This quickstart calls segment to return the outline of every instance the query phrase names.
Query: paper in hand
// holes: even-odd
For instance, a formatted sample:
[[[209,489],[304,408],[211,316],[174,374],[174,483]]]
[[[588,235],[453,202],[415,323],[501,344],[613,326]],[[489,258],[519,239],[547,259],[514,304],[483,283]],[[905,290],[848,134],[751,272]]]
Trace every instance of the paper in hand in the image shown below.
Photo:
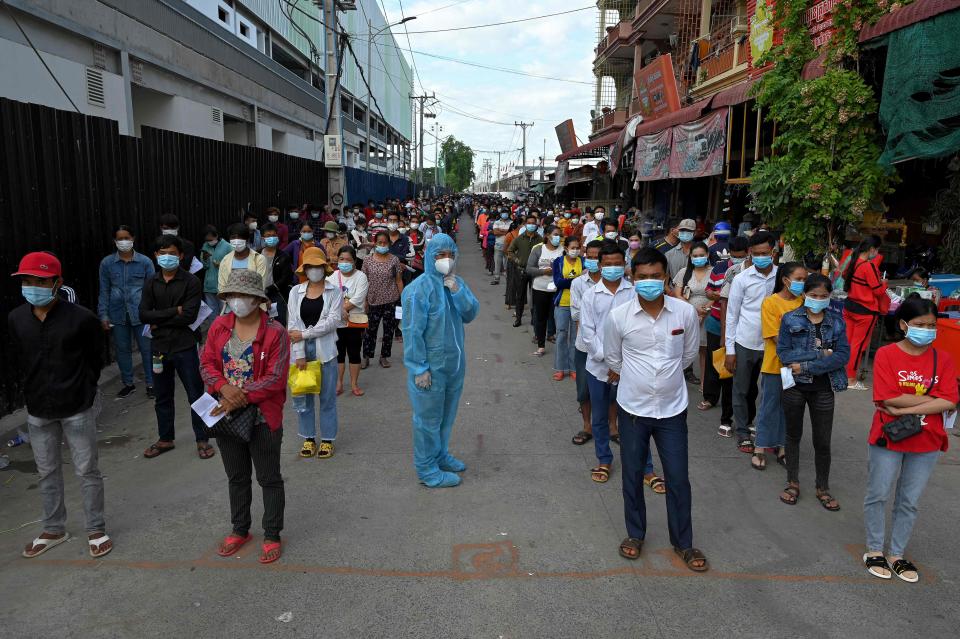
[[[782,389],[786,390],[795,386],[796,384],[792,371],[789,367],[782,367],[780,373],[781,373]]]
[[[207,427],[212,427],[224,417],[224,414],[214,416],[210,413],[219,406],[219,401],[207,393],[205,393],[190,405],[193,411],[203,420]]]
[[[203,268],[203,264],[195,257],[193,257],[189,270],[191,274],[195,273],[199,271]]]
[[[203,302],[201,302],[197,318],[189,327],[191,331],[197,330],[200,326],[212,313],[212,309]]]

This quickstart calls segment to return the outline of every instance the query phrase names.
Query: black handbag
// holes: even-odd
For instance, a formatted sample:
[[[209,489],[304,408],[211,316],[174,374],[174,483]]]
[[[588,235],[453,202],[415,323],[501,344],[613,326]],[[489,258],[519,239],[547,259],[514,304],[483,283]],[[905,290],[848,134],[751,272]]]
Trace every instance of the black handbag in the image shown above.
[[[254,404],[249,404],[243,408],[228,413],[211,428],[211,435],[217,439],[226,437],[237,439],[247,443],[251,440],[253,428],[259,420],[260,413],[258,407]]]
[[[883,425],[882,430],[885,437],[880,439],[885,447],[887,440],[894,442],[898,442],[920,433],[923,429],[923,425],[921,421],[921,416],[913,414],[899,416],[894,420]],[[928,395],[935,385],[937,365],[937,352],[934,348],[933,353],[934,358],[933,365],[933,372],[931,376],[931,382],[924,395]],[[878,440],[878,444],[882,443]]]

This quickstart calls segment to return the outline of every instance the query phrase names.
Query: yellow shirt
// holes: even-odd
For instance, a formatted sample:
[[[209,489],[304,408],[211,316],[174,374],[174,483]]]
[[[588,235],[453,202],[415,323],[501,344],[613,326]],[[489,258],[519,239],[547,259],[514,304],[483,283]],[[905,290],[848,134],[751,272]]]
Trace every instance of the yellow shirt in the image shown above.
[[[565,279],[574,279],[580,275],[583,269],[581,260],[579,258],[574,260],[573,264],[565,257],[562,262],[562,274]],[[558,306],[565,307],[570,307],[570,289],[563,289]]]
[[[778,294],[773,294],[764,300],[761,307],[761,327],[764,340],[764,356],[761,369],[761,373],[779,374],[782,366],[776,351],[777,338],[779,334],[781,322],[783,315],[798,308],[803,302],[803,297],[799,296],[791,301],[785,300]]]

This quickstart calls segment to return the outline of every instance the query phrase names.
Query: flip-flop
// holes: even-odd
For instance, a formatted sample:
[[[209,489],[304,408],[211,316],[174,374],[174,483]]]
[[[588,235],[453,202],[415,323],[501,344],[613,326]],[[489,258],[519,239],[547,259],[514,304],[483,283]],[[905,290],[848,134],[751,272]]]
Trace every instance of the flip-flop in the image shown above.
[[[702,411],[706,411],[711,409],[712,407],[713,409],[713,404],[705,400],[700,402],[697,406],[698,410]]]
[[[262,551],[259,559],[259,563],[264,564],[268,564],[277,561],[281,556],[281,550],[282,546],[281,542],[269,542],[265,541],[262,545]],[[275,550],[276,552],[275,556],[270,556]]]
[[[353,388],[351,391],[352,395],[359,397],[363,396],[365,393],[362,389],[358,388]]]
[[[213,446],[206,442],[198,442],[197,445],[198,457],[203,460],[210,459],[215,456],[215,450]]]
[[[92,558],[98,558],[110,553],[113,549],[113,545],[103,551],[95,550],[100,548],[104,544],[110,540],[110,537],[104,533],[101,537],[92,540],[88,539],[88,549],[89,553]]]
[[[33,540],[31,547],[41,547],[39,550],[31,554],[24,550],[21,553],[24,558],[34,558],[63,543],[70,539],[70,534],[65,532],[62,537],[54,539],[37,538]]]
[[[234,555],[239,549],[253,538],[251,534],[248,533],[244,538],[233,534],[228,535],[219,546],[217,550],[218,556],[227,557]]]
[[[649,478],[644,478],[644,484],[650,487],[655,494],[666,494],[666,483],[664,479],[655,475]]]
[[[174,449],[176,445],[165,446],[159,446],[155,443],[149,446],[143,453],[144,458],[151,459],[159,456]]]
[[[592,434],[582,430],[572,438],[572,443],[576,445],[583,445],[587,443],[593,439]]]

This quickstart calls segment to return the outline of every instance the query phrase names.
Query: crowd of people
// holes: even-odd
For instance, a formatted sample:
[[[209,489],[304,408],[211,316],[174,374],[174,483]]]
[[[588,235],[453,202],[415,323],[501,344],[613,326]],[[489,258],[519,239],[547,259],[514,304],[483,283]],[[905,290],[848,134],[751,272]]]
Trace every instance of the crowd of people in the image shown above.
[[[252,213],[224,230],[206,226],[200,247],[181,235],[177,216],[163,215],[151,255],[137,252],[137,228],[118,226],[111,251],[100,263],[100,287],[96,315],[64,298],[62,265],[51,252],[29,253],[17,271],[25,303],[9,314],[9,330],[21,371],[44,516],[43,532],[22,551],[34,558],[68,539],[58,442],[66,438],[81,482],[90,556],[102,557],[114,547],[106,529],[96,443],[104,333],[113,341],[121,380],[118,400],[135,394],[133,343],[141,354],[146,394],[154,400],[158,437],[142,454],[148,460],[175,450],[175,390],[178,377],[191,406],[208,393],[217,401],[211,416],[249,426],[247,438],[217,434],[218,446],[228,481],[232,528],[217,550],[229,557],[250,541],[253,474],[264,492],[262,563],[279,559],[285,506],[280,454],[289,375],[312,368],[321,371],[316,390],[293,397],[303,458],[332,458],[339,429],[338,397],[364,397],[359,377],[373,360],[390,369],[394,343],[401,341],[413,418],[414,467],[421,483],[432,488],[457,486],[467,465],[448,451],[466,368],[464,328],[480,312],[480,304],[458,271],[460,220],[472,220],[492,287],[505,281],[504,300],[517,328],[530,321],[535,357],[553,356],[553,382],[566,383],[578,403],[583,425],[571,440],[578,447],[594,442],[590,480],[606,484],[614,474],[613,446],[619,447],[627,535],[617,550],[628,561],[639,558],[646,535],[645,489],[665,497],[671,545],[691,571],[708,570],[707,556],[693,544],[686,415],[692,393],[697,411],[717,413],[719,437],[733,439],[757,472],[773,460],[787,471],[779,501],[794,507],[800,500],[799,459],[805,412],[809,410],[815,469],[815,502],[832,513],[842,508],[830,485],[831,444],[836,392],[867,388],[860,376],[874,329],[889,304],[877,238],[868,238],[837,260],[797,259],[766,226],[719,221],[709,229],[698,219],[669,220],[660,234],[649,220],[629,211],[558,206],[548,210],[513,202],[463,196],[332,208],[267,209],[264,221]],[[930,300],[913,295],[902,302],[895,317],[903,337],[879,349],[874,358],[873,394],[876,410],[869,435],[865,565],[872,576],[917,581],[920,573],[904,555],[924,487],[946,443],[958,399],[956,373],[949,354],[935,350],[937,308]],[[190,416],[199,460],[216,456],[204,415],[193,409]],[[896,485],[890,541],[885,535],[885,504]],[[651,439],[656,443],[662,475],[654,467]]]
[[[836,394],[847,389],[870,390],[861,378],[873,332],[890,307],[886,279],[880,274],[879,238],[869,236],[839,259],[812,255],[798,262],[784,242],[761,221],[754,230],[752,216],[739,225],[737,235],[728,221],[719,221],[709,230],[701,220],[671,219],[657,235],[655,223],[632,208],[626,212],[564,206],[542,209],[492,199],[478,202],[473,220],[492,286],[506,276],[505,307],[514,312],[513,327],[523,326],[528,301],[536,356],[546,356],[548,342],[553,343],[553,381],[571,379],[584,426],[571,440],[577,446],[593,441],[597,464],[589,470],[592,481],[606,483],[614,470],[611,442],[619,446],[627,536],[618,550],[626,559],[638,559],[647,530],[643,486],[665,495],[671,543],[690,569],[707,570],[706,556],[693,546],[687,456],[688,384],[700,395],[697,411],[718,409],[718,436],[733,439],[754,470],[765,471],[769,457],[787,470],[779,501],[794,507],[800,500],[799,460],[805,413],[809,411],[814,454],[816,503],[833,513],[842,507],[830,488],[831,442]],[[878,350],[875,357],[873,394],[877,409],[869,436],[868,488],[864,508],[867,546],[863,561],[872,576],[917,581],[920,573],[903,555],[917,514],[916,505],[938,456],[947,449],[944,420],[952,424],[957,398],[957,381],[950,356],[931,347],[936,334],[936,305],[914,294],[903,302],[896,317],[902,338]],[[896,480],[891,539],[886,545],[884,507]],[[657,446],[664,477],[656,474],[649,443],[651,436]],[[927,288],[929,274],[915,271],[910,278]]]

